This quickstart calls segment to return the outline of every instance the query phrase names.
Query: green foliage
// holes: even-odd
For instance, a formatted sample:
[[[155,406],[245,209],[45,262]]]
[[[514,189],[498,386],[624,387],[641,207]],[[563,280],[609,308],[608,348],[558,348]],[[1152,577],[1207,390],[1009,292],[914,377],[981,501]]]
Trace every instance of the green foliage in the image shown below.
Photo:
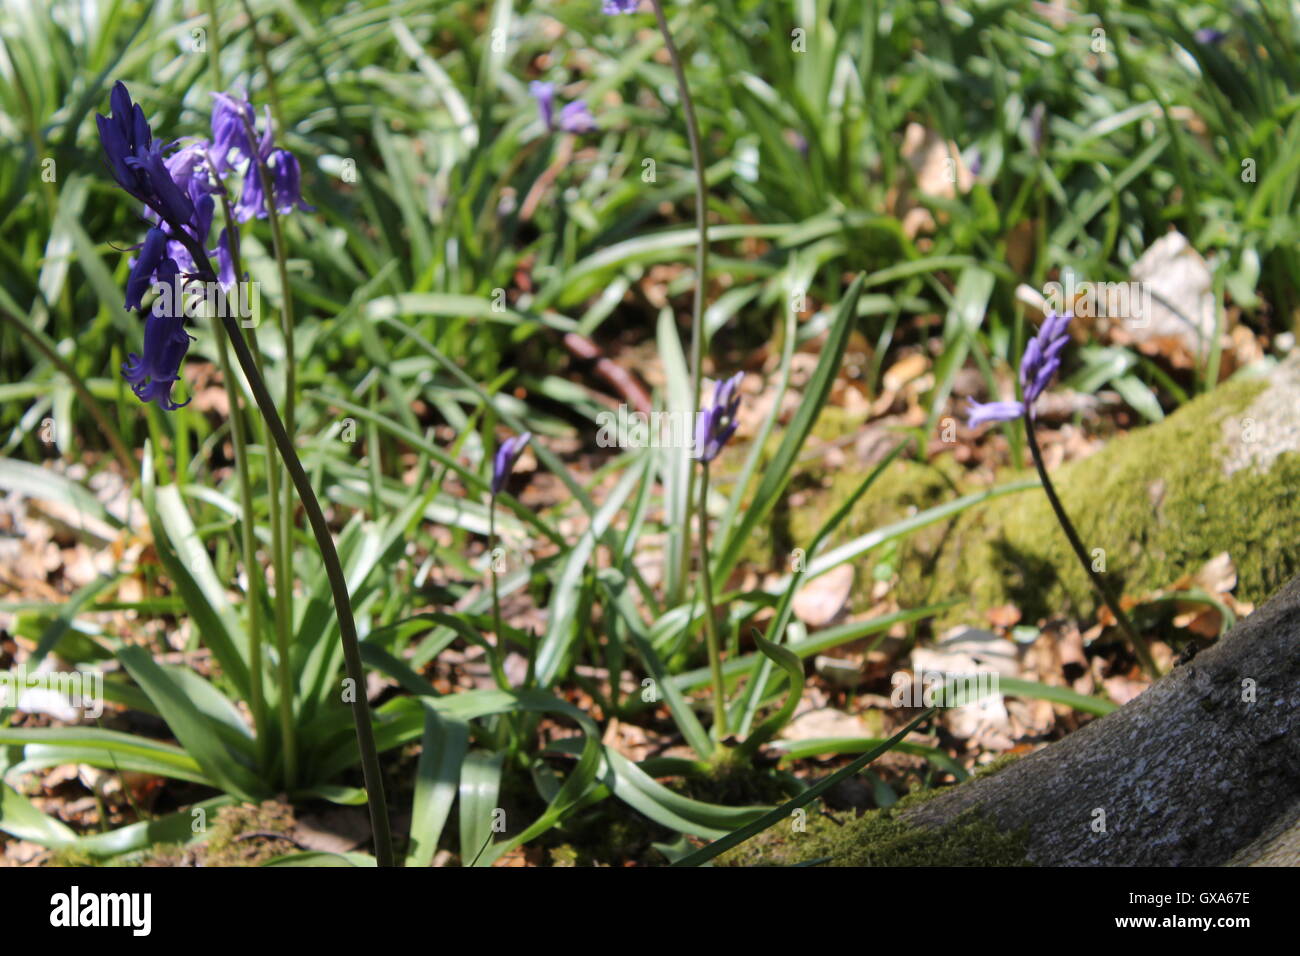
[[[329,584],[310,540],[267,490],[277,459],[251,428],[248,505],[226,451],[232,420],[204,398],[169,416],[139,407],[116,372],[142,331],[120,296],[140,210],[109,190],[94,131],[112,79],[126,79],[167,140],[204,131],[214,90],[243,86],[273,113],[280,138],[303,158],[304,192],[318,212],[285,220],[286,261],[252,228],[242,250],[269,317],[294,302],[294,363],[276,321],[257,330],[272,394],[296,377],[295,444],[332,515],[367,665],[397,685],[373,707],[375,732],[388,759],[416,744],[406,862],[427,866],[441,847],[478,866],[619,801],[649,825],[712,841],[757,825],[780,795],[771,787],[691,789],[730,759],[749,760],[793,715],[807,656],[937,614],[954,593],[990,600],[995,586],[959,578],[892,617],[808,633],[788,613],[798,587],[863,555],[894,568],[916,534],[993,515],[1019,537],[1046,505],[1021,482],[962,497],[947,476],[904,461],[832,481],[828,510],[790,515],[784,503],[809,437],[827,429],[831,386],[844,377],[874,393],[889,348],[904,336],[937,337],[926,424],[933,428],[968,360],[992,382],[1024,338],[1015,284],[1042,285],[1054,263],[1096,280],[1122,278],[1143,249],[1173,226],[1219,256],[1215,280],[1262,327],[1294,311],[1300,142],[1294,22],[1280,1],[1230,13],[1225,3],[1098,2],[1058,25],[1010,3],[723,0],[671,10],[705,134],[716,287],[704,322],[714,355],[731,357],[778,332],[779,410],[803,349],[820,353],[791,422],[770,415],[742,463],[721,473],[705,507],[718,522],[710,571],[728,647],[722,690],[739,748],[721,747],[704,723],[703,603],[691,588],[687,501],[694,465],[680,448],[611,454],[596,476],[574,474],[552,446],[588,449],[601,403],[563,373],[565,333],[602,337],[652,329],[667,380],[655,407],[689,411],[691,385],[677,315],[694,285],[693,172],[660,38],[638,18],[607,19],[590,3],[249,1],[255,32],[240,5],[219,2],[217,20],[171,4],[0,1],[0,488],[58,499],[86,527],[135,528],[151,542],[158,595],[122,606],[211,656],[204,673],[156,660],[157,636],[105,634],[98,623],[114,581],[96,582],[64,604],[21,607],[20,634],[79,668],[115,662],[106,697],[165,723],[175,743],[104,727],[17,728],[0,712],[0,768],[9,775],[70,762],[161,776],[217,790],[205,808],[273,796],[358,803],[357,759]],[[79,860],[121,857],[196,840],[186,810],[103,834],[76,834],[3,785],[0,828]],[[1152,419],[1193,392],[1139,353],[1118,347],[1082,355],[1076,385],[1114,388]],[[485,504],[491,451],[499,424],[540,436],[533,452],[565,493],[542,509],[506,493]],[[532,538],[552,549],[532,566],[515,561],[499,579],[502,600],[540,599],[546,627],[489,639],[488,557],[475,550],[496,505],[495,532],[509,550]],[[968,193],[951,199],[922,194],[900,149],[910,123],[935,131],[979,170]],[[603,744],[602,718],[639,719],[661,706],[696,759],[635,764]],[[575,141],[542,131],[527,83],[541,77],[591,104],[600,130]],[[777,565],[797,546],[810,563],[760,593],[723,591],[773,523],[780,531],[764,556]],[[492,685],[441,695],[425,672],[449,648],[483,654]],[[884,821],[890,859],[965,858]],[[287,530],[276,588],[242,554],[241,531],[262,550]],[[142,527],[106,510],[89,488],[114,470]],[[1139,487],[1166,450],[1095,480],[1095,488]],[[1234,556],[1249,594],[1276,580],[1261,550]],[[1064,577],[1042,599],[1079,598],[1072,564],[1048,546],[1041,558]],[[285,856],[268,865],[369,865],[365,854]],[[931,211],[934,234],[908,235],[901,198]],[[218,341],[197,326],[193,367],[220,366]],[[628,671],[651,683],[648,697],[585,676]],[[1161,538],[1161,554],[1183,570],[1201,551]],[[825,752],[874,752],[885,740],[818,742]],[[1190,31],[1208,24],[1234,28],[1222,45],[1198,44]],[[668,540],[657,576],[636,561],[647,543]],[[867,365],[848,372],[842,357],[863,336],[872,348]],[[522,683],[505,675],[511,650],[531,663]],[[76,479],[33,464],[57,453]],[[1121,573],[1147,574],[1138,557],[1117,556]],[[543,744],[542,723],[577,732]],[[494,814],[510,799],[512,817],[502,838]],[[1268,522],[1247,514],[1252,550]],[[755,619],[774,611],[767,633],[749,641]],[[570,703],[576,687],[595,704],[591,713]],[[1194,384],[1214,384],[1212,354]],[[1209,520],[1180,512],[1175,528]]]

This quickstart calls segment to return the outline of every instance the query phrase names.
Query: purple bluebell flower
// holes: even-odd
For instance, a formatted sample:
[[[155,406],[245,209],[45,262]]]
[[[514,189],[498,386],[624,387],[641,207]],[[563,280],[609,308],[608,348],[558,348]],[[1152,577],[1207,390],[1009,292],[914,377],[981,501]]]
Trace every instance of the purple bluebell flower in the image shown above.
[[[254,166],[250,165],[245,174],[243,184],[243,188],[240,198],[233,208],[234,216],[238,222],[243,223],[252,218],[267,218],[266,201],[260,171]]]
[[[694,449],[697,457],[706,464],[714,460],[734,433],[738,425],[737,415],[740,403],[739,387],[743,379],[743,373],[739,372],[716,385],[711,402],[700,411],[697,419]]]
[[[604,0],[603,8],[603,12],[608,15],[631,14],[637,11],[639,0]]]
[[[1060,314],[1051,309],[1045,318],[1037,334],[1028,344],[1022,357],[1020,372],[1023,399],[1031,415],[1033,404],[1046,388],[1059,369],[1061,362],[1061,353],[1069,340],[1068,327],[1074,316],[1068,312]]]
[[[142,308],[142,298],[153,282],[154,276],[161,265],[167,252],[168,240],[167,233],[159,227],[149,229],[137,255],[132,263],[126,285],[125,302],[124,307],[128,310]]]
[[[297,208],[306,211],[313,211],[314,207],[307,204],[301,194],[301,176],[299,164],[293,153],[283,148],[272,151],[269,162],[272,179],[273,197],[277,212],[283,216]]]
[[[208,164],[209,146],[206,140],[197,139],[187,143],[165,160],[165,164],[174,181],[193,198],[197,194],[210,194],[216,192],[218,187],[211,177]]]
[[[561,109],[559,125],[563,131],[576,134],[586,133],[596,129],[597,125],[593,116],[584,100],[578,99],[567,104]]]
[[[1195,31],[1194,36],[1195,40],[1200,44],[1205,45],[1216,45],[1223,41],[1227,35],[1225,32],[1214,28],[1202,28]]]
[[[153,210],[166,221],[178,224],[188,222],[194,213],[193,204],[186,192],[175,183],[162,156],[163,144],[153,139],[151,130],[140,106],[132,102],[124,84],[119,81],[114,87],[110,98],[111,116],[96,116],[101,141],[115,179],[124,190]]]
[[[222,229],[218,237],[218,244],[215,252],[218,265],[218,280],[223,288],[229,290],[237,280],[234,269],[234,256],[232,240],[238,242],[238,228],[232,225]]]
[[[968,424],[972,428],[991,422],[1011,421],[1021,417],[1024,413],[1024,405],[1018,401],[996,401],[988,403],[980,403],[972,401],[968,413]]]
[[[493,472],[490,485],[492,496],[499,494],[503,489],[517,461],[525,447],[531,439],[531,433],[527,432],[506,440],[498,447],[493,462]]]
[[[533,81],[529,88],[530,93],[537,102],[539,113],[544,126],[548,129],[554,129],[554,105],[555,89],[554,84],[542,81]]]
[[[248,130],[255,125],[255,112],[251,103],[245,98],[226,93],[217,92],[212,94],[216,102],[213,109],[211,121],[212,139],[212,154],[217,173],[223,173],[237,163],[253,158],[254,152],[248,137]],[[232,151],[236,153],[237,159],[232,164],[230,156]]]
[[[1059,370],[1061,363],[1061,353],[1070,340],[1068,327],[1074,316],[1070,312],[1059,314],[1050,309],[1036,335],[1028,343],[1022,356],[1019,373],[1023,401],[996,401],[988,403],[971,402],[968,414],[968,423],[972,428],[988,422],[1010,421],[1025,415],[1032,419],[1034,404]]]
[[[129,354],[128,359],[122,366],[123,377],[131,384],[133,391],[142,402],[155,401],[164,411],[172,411],[188,403],[176,403],[171,397],[172,388],[179,377],[179,369],[188,349],[191,338],[184,328],[184,308],[179,295],[167,294],[158,298],[146,319],[144,335],[143,355]],[[158,268],[159,280],[175,288],[178,272],[175,262],[165,258]]]

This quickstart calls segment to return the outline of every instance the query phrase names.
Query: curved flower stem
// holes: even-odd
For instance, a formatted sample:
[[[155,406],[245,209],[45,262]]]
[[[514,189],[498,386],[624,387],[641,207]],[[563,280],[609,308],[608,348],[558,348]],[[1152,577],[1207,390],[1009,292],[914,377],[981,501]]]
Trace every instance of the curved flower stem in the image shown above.
[[[700,556],[700,581],[703,592],[706,639],[711,677],[713,685],[714,739],[720,741],[726,736],[725,680],[722,667],[720,646],[717,634],[710,568],[707,522],[707,503],[709,484],[709,464],[704,462],[701,469],[700,494],[698,505]]]
[[[691,356],[692,422],[699,411],[702,385],[702,363],[704,348],[703,313],[708,261],[707,196],[706,172],[695,111],[682,59],[674,41],[660,0],[651,0],[658,27],[664,39],[665,48],[669,56],[681,99],[686,124],[688,141],[695,175],[695,194],[697,238],[696,257],[696,281],[693,300]],[[681,580],[686,580],[690,559],[690,533],[688,520],[681,552]],[[685,514],[691,514],[693,499],[693,481],[686,482]],[[706,564],[703,574],[709,574]]]
[[[1037,442],[1031,417],[1027,413],[1024,417],[1028,445],[1044,491],[1060,525],[1085,571],[1132,645],[1144,670],[1154,679],[1160,676],[1145,638],[1141,637],[1131,623],[1103,577],[1093,569],[1086,550],[1056,493],[1045,467],[1040,448]]]
[[[365,674],[360,654],[358,637],[345,575],[329,528],[309,478],[284,427],[252,352],[244,338],[228,303],[223,303],[221,321],[264,421],[294,484],[319,549],[326,576],[329,582],[343,646],[346,673],[353,686],[351,705],[359,749],[378,866],[395,866],[388,811],[366,692]],[[173,234],[179,236],[193,257],[199,280],[217,285],[217,277],[204,248],[177,223],[173,227]]]

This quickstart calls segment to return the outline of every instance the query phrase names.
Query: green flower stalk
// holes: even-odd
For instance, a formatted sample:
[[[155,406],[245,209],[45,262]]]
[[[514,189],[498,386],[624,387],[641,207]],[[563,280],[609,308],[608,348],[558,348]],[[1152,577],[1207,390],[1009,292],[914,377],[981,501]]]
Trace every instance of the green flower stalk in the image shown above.
[[[1068,326],[1074,315],[1068,313],[1058,314],[1052,310],[1045,318],[1038,333],[1028,344],[1022,357],[1019,376],[1023,401],[971,402],[968,421],[972,427],[989,422],[1023,420],[1029,447],[1044,491],[1059,523],[1082,566],[1131,644],[1144,670],[1154,678],[1160,676],[1147,642],[1132,625],[1106,580],[1093,567],[1085,547],[1057,495],[1044,464],[1035,433],[1034,404],[1059,370],[1062,352],[1069,341]]]
[[[701,463],[701,485],[698,512],[700,551],[700,580],[704,602],[704,618],[709,665],[713,687],[714,738],[719,741],[726,736],[727,724],[725,700],[725,682],[722,667],[720,642],[717,634],[712,588],[711,562],[709,553],[707,504],[709,485],[709,467],[736,430],[740,398],[738,389],[744,373],[738,373],[716,386],[711,403],[698,414],[693,447]]]

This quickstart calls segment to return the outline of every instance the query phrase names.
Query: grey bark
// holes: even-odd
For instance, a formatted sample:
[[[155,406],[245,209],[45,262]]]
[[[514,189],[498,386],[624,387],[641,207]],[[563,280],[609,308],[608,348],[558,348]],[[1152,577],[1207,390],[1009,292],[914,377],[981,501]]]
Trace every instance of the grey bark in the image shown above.
[[[1175,669],[1126,706],[994,774],[965,784],[910,811],[905,818],[919,826],[941,826],[973,808],[1003,829],[1028,828],[1027,857],[1040,865],[1146,865],[1295,864],[1300,861],[1300,583],[1297,577],[1211,647]]]

